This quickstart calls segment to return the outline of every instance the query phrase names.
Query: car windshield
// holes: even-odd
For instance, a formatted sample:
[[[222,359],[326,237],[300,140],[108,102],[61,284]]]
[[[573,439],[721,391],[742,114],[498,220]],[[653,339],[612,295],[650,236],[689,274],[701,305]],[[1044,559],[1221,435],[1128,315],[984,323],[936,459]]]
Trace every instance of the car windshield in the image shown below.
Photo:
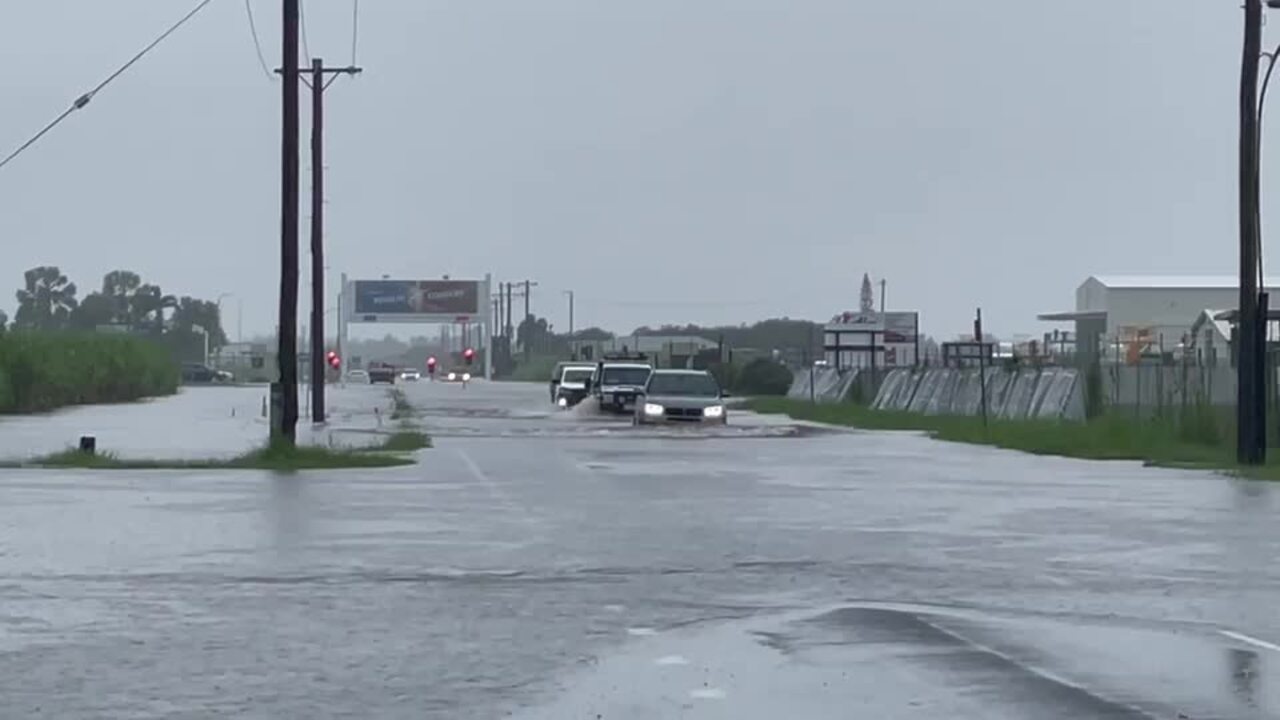
[[[651,372],[650,368],[636,367],[606,367],[603,371],[601,385],[644,385],[648,379]]]
[[[594,371],[590,368],[581,368],[577,369],[565,369],[563,376],[563,382],[584,382],[590,379]]]
[[[702,373],[656,373],[651,377],[647,390],[647,394],[662,396],[683,396],[714,397],[718,396],[720,391],[717,382],[710,374]]]

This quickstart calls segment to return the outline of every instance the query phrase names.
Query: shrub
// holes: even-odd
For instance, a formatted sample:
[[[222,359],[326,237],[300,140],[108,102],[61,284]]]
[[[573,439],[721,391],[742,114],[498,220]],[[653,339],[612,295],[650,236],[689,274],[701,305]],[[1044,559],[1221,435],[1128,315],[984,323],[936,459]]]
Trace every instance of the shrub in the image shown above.
[[[789,369],[777,362],[764,358],[756,358],[743,367],[735,379],[732,389],[740,393],[750,395],[785,395],[788,391],[793,380],[792,373]]]
[[[0,412],[41,412],[68,405],[133,401],[145,397],[176,393],[179,379],[178,368],[167,349],[149,340],[129,336],[86,333],[29,331],[0,334]]]

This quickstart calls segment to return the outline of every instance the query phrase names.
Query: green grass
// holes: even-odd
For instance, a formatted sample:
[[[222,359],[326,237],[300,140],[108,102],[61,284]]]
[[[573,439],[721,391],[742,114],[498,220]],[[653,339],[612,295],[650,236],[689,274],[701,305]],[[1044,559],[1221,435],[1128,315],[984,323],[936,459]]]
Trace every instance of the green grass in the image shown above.
[[[1185,412],[1141,421],[1130,415],[1108,413],[1087,422],[991,419],[985,427],[980,417],[958,416],[932,416],[914,413],[876,410],[850,403],[818,404],[782,398],[755,398],[745,404],[754,411],[769,414],[785,414],[797,419],[872,430],[920,430],[939,440],[995,446],[1035,454],[1099,460],[1134,460],[1157,466],[1220,470],[1255,478],[1280,480],[1280,452],[1271,452],[1272,461],[1261,467],[1241,467],[1234,460],[1234,432],[1217,410],[1190,408]]]
[[[365,448],[358,448],[356,452],[389,452],[406,453],[432,447],[430,437],[423,432],[406,427],[388,436],[384,442],[378,445]]]
[[[151,396],[167,395],[176,392],[179,380],[178,366],[167,348],[151,339],[125,335],[64,331],[11,331],[0,333],[0,412],[9,413],[41,412],[71,405],[128,402]]]
[[[397,388],[394,388],[389,391],[393,401],[393,410],[391,415],[391,419],[396,420],[405,420],[414,416],[414,407],[408,402],[407,397],[403,391]]]
[[[414,460],[401,454],[405,441],[399,441],[394,448],[391,443],[399,434],[391,436],[382,446],[357,449],[333,449],[315,446],[303,446],[292,448],[281,445],[273,445],[227,459],[178,460],[122,458],[112,453],[86,453],[78,449],[71,449],[18,464],[25,467],[98,469],[109,470],[261,470],[282,471],[395,467],[413,464]]]

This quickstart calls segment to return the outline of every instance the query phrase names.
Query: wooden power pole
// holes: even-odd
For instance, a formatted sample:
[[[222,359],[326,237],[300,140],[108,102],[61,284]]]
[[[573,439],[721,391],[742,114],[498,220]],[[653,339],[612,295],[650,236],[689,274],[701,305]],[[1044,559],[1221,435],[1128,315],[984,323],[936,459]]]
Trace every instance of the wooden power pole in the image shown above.
[[[1237,460],[1242,464],[1253,465],[1265,462],[1266,447],[1265,418],[1265,387],[1259,385],[1262,358],[1265,352],[1264,324],[1258,316],[1258,272],[1259,206],[1258,185],[1259,145],[1258,88],[1262,24],[1262,0],[1244,0],[1245,21],[1240,91],[1239,180],[1239,295],[1236,330],[1237,356]]]
[[[279,427],[272,429],[280,435],[277,439],[291,446],[296,443],[296,425],[298,416],[297,307],[299,260],[299,99],[298,80],[299,0],[283,0],[282,84],[282,200],[278,345],[277,354],[281,395]]]

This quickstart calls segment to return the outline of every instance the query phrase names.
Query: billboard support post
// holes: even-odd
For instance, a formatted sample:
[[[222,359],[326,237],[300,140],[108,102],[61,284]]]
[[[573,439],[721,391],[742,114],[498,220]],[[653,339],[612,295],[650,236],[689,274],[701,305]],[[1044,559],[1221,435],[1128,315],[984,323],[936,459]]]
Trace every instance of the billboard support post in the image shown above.
[[[480,341],[484,344],[484,376],[486,380],[492,380],[493,356],[493,335],[497,328],[490,327],[486,311],[481,329],[482,329]],[[492,278],[491,274],[485,274],[483,291],[480,295],[482,300],[476,311],[484,308],[484,304],[491,296],[491,282]]]

